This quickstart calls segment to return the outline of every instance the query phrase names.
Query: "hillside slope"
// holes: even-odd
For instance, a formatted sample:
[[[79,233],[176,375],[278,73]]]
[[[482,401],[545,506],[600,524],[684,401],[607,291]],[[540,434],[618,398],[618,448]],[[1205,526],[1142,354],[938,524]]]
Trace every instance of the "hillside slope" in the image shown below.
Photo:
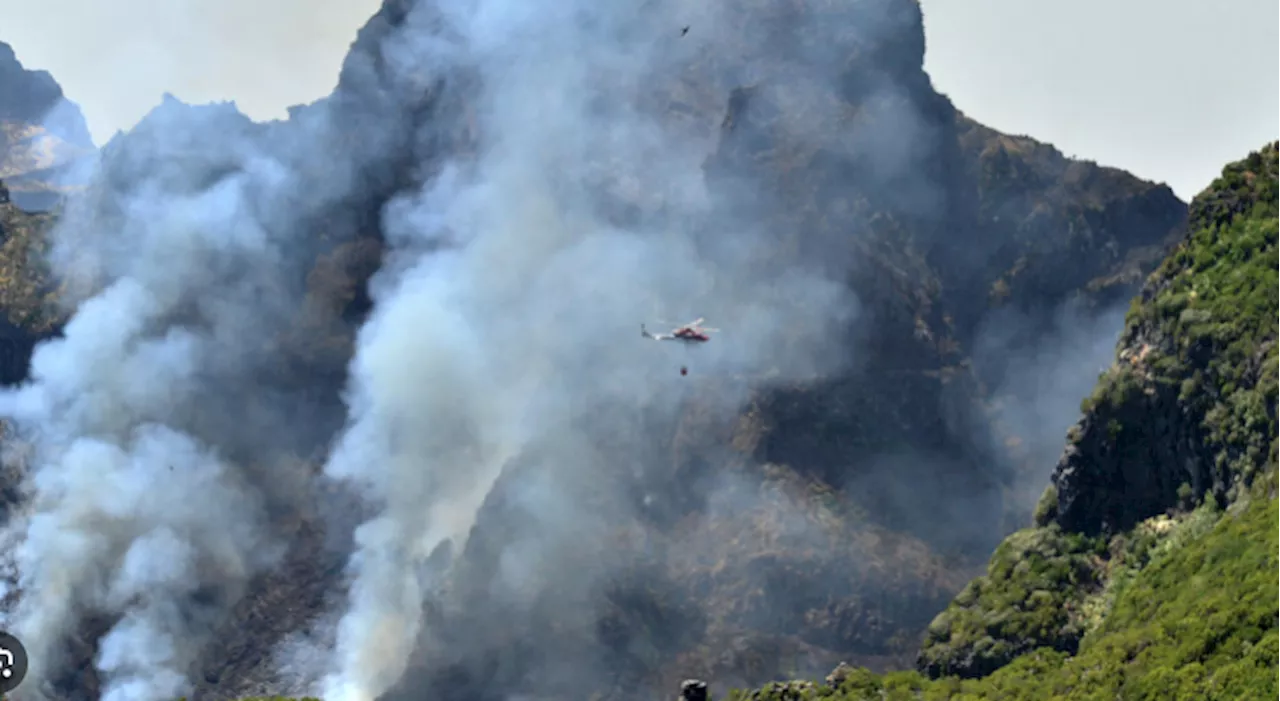
[[[12,384],[24,379],[34,344],[55,334],[66,313],[56,305],[56,283],[50,279],[44,255],[48,248],[47,234],[57,217],[56,201],[73,190],[61,174],[63,168],[92,153],[94,148],[79,107],[64,97],[61,87],[48,72],[24,69],[10,46],[0,40],[0,317],[0,384]]]
[[[844,329],[849,366],[840,374],[780,386],[701,374],[693,367],[686,407],[674,420],[630,407],[599,408],[582,422],[594,438],[590,468],[557,480],[584,526],[568,535],[519,508],[519,494],[545,484],[548,460],[535,450],[509,464],[478,517],[449,591],[478,593],[445,597],[406,692],[421,684],[443,698],[481,698],[519,690],[556,696],[587,685],[623,699],[691,674],[741,683],[825,668],[842,658],[891,669],[909,663],[918,634],[1006,527],[1031,511],[1017,490],[1020,462],[989,434],[984,385],[1006,387],[996,362],[974,373],[969,357],[995,311],[1016,311],[1024,321],[994,356],[1045,340],[1057,309],[1071,299],[1100,313],[1113,299],[1127,299],[1182,230],[1184,207],[1167,188],[1090,164],[1069,161],[1051,147],[977,127],[932,88],[923,69],[923,32],[917,3],[879,0],[855,5],[761,1],[733,4],[707,46],[678,73],[652,77],[653,107],[660,119],[711,134],[703,169],[710,192],[729,198],[744,181],[772,195],[726,216],[729,226],[694,233],[706,247],[728,245],[713,239],[762,229],[769,242],[756,263],[762,281],[784,269],[815,265],[846,281],[859,300],[859,320]],[[545,575],[545,588],[500,607],[487,593],[501,588],[504,560],[525,549],[577,550],[572,567],[604,574],[568,578]],[[618,216],[661,220],[663,186],[636,178],[653,189],[638,196],[608,188]],[[745,389],[751,393],[746,410],[725,417],[716,407]],[[584,680],[583,667],[599,670],[599,681]]]
[[[689,132],[701,187],[733,205],[701,219],[672,215],[685,193],[637,163],[588,163],[583,178],[592,214],[611,227],[689,234],[676,244],[743,257],[749,280],[787,292],[787,272],[814,268],[841,282],[857,303],[833,335],[838,371],[805,375],[787,366],[747,377],[693,366],[687,382],[674,372],[643,376],[613,400],[573,410],[573,441],[533,441],[505,465],[460,553],[442,546],[438,558],[455,563],[438,597],[425,605],[431,622],[402,689],[469,701],[515,694],[641,696],[691,674],[744,685],[827,669],[841,659],[886,669],[910,665],[922,630],[983,563],[991,547],[1033,508],[1024,487],[1043,484],[1046,463],[1023,450],[1046,428],[996,426],[994,403],[1026,401],[1033,390],[1004,368],[1074,334],[1057,323],[1068,305],[1108,336],[1107,314],[1116,301],[1128,299],[1183,229],[1186,207],[1164,186],[1066,157],[1048,145],[992,131],[967,119],[933,89],[923,69],[923,21],[913,0],[847,2],[757,0],[724,4],[722,24],[685,40],[693,46],[623,95],[670,134]],[[201,431],[223,430],[207,414],[254,405],[229,387],[304,399],[306,438],[288,447],[311,474],[317,471],[342,420],[341,391],[359,327],[371,307],[367,286],[382,263],[388,211],[411,196],[447,156],[464,160],[475,146],[476,95],[469,75],[451,75],[437,91],[397,74],[386,47],[430,31],[411,16],[428,3],[389,0],[353,44],[336,94],[277,123],[255,126],[226,106],[193,108],[168,100],[135,129],[103,148],[97,181],[74,204],[76,221],[107,229],[131,219],[120,201],[141,191],[138,181],[194,199],[227,186],[251,166],[236,160],[240,151],[280,156],[267,146],[314,140],[311,150],[276,158],[300,182],[268,222],[299,234],[272,281],[286,296],[249,352],[255,376],[221,384],[190,411]],[[191,667],[195,698],[216,699],[277,688],[276,647],[332,612],[352,527],[344,496],[324,492],[272,522],[291,549],[278,572],[256,578]],[[85,621],[58,684],[69,698],[94,698],[100,683],[91,663],[110,617]],[[708,288],[667,299],[730,329],[735,311],[710,271]],[[244,449],[272,425],[245,421],[223,447],[241,463],[271,462]],[[785,327],[768,339],[780,359],[805,356],[804,334]],[[530,553],[548,553],[520,592],[506,591],[508,573]],[[333,162],[356,183],[332,202],[317,203]],[[560,505],[553,514],[530,509],[527,495],[551,491]],[[395,155],[361,161],[363,149]],[[769,197],[733,196],[742,187]]]
[[[4,315],[0,320],[0,383],[11,384],[25,378],[32,350],[38,341],[51,335],[63,318],[63,311],[57,308],[55,283],[49,279],[48,268],[43,256],[47,249],[47,233],[56,215],[49,213],[30,213],[19,207],[12,199],[4,181],[0,181],[0,311]]]
[[[55,205],[58,198],[82,184],[83,177],[71,177],[69,169],[78,161],[92,154],[94,146],[79,107],[65,97],[60,86],[48,72],[29,70],[21,64],[10,46],[0,40],[0,179],[6,182],[13,202],[27,209],[48,209]]]
[[[1036,516],[1037,525],[1008,537],[993,554],[986,575],[973,581],[931,625],[920,655],[920,668],[935,680],[911,671],[879,677],[860,670],[841,670],[847,680],[837,689],[802,684],[772,687],[745,696],[757,699],[1267,699],[1276,696],[1278,589],[1276,476],[1277,330],[1277,143],[1231,165],[1192,203],[1192,232],[1149,279],[1132,307],[1114,364],[1089,400]]]

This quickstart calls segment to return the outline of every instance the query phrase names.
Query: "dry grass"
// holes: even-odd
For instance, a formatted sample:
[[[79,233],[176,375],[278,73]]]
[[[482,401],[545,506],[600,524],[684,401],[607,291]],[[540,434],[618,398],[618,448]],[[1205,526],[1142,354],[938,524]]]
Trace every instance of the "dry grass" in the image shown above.
[[[47,233],[53,224],[53,216],[45,213],[27,213],[11,203],[0,204],[0,309],[10,323],[33,334],[39,335],[51,332],[63,318],[57,304],[58,289],[51,279],[44,257],[48,249]]]

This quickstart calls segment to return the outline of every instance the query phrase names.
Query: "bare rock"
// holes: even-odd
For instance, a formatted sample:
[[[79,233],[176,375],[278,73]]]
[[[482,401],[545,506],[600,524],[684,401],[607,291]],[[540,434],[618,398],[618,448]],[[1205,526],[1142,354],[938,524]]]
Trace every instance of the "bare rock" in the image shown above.
[[[709,697],[707,683],[703,681],[694,679],[686,680],[681,684],[680,701],[709,701]]]

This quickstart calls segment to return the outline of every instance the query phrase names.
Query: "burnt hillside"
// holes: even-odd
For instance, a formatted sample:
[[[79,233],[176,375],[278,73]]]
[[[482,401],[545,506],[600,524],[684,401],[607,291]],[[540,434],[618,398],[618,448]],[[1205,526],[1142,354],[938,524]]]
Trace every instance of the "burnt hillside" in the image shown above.
[[[749,370],[693,366],[687,379],[665,367],[616,378],[600,359],[632,357],[610,350],[574,355],[576,372],[599,372],[600,381],[504,464],[461,548],[445,543],[417,565],[427,623],[397,695],[429,691],[443,699],[584,696],[635,698],[690,674],[729,684],[756,684],[779,675],[824,672],[841,659],[886,669],[910,665],[924,629],[1005,535],[1030,515],[1026,484],[1042,485],[1050,467],[1034,449],[1037,429],[1000,423],[999,405],[1038,399],[1006,369],[1059,337],[1064,307],[1106,335],[1108,314],[1130,297],[1183,230],[1186,208],[1167,187],[1063,156],[1049,145],[992,131],[962,115],[925,75],[921,10],[913,0],[727,3],[632,83],[592,84],[591,114],[606,124],[618,105],[685,147],[672,161],[695,163],[699,188],[671,181],[650,163],[588,148],[567,177],[583,216],[652,242],[661,235],[706,264],[704,279],[674,283],[678,300],[727,330],[717,344],[752,322],[733,302],[767,287],[787,309]],[[451,31],[427,3],[388,0],[353,43],[335,94],[277,123],[254,125],[227,106],[191,107],[168,100],[135,129],[102,149],[100,173],[68,207],[67,221],[127,229],[133,220],[118,203],[151,181],[193,201],[257,166],[237,154],[259,148],[290,174],[281,196],[253,204],[261,228],[280,237],[272,263],[254,260],[279,300],[258,312],[253,345],[208,372],[238,373],[174,420],[249,468],[290,458],[289,479],[313,478],[343,421],[342,391],[360,327],[374,306],[370,284],[406,247],[391,218],[405,194],[482,162],[487,137],[484,70],[405,71],[389,47]],[[188,664],[197,699],[227,698],[276,688],[275,646],[339,606],[351,529],[361,516],[341,487],[298,491],[273,481],[263,487],[270,534],[290,546],[275,570],[209,599],[228,610]],[[69,696],[95,697],[101,680],[89,661],[98,636],[86,633],[74,645],[59,678]],[[812,332],[792,277],[836,282],[842,306]],[[640,14],[626,31],[680,38],[662,14]],[[164,319],[194,327],[208,312],[194,293]],[[281,439],[269,407],[306,408]],[[237,415],[251,386],[263,396],[261,422]],[[534,386],[570,387],[555,356]],[[65,294],[73,305],[110,280],[105,272]],[[218,257],[210,275],[238,281],[246,275]],[[466,246],[439,240],[425,256]],[[521,275],[519,260],[491,275]],[[687,206],[701,187],[710,206]]]

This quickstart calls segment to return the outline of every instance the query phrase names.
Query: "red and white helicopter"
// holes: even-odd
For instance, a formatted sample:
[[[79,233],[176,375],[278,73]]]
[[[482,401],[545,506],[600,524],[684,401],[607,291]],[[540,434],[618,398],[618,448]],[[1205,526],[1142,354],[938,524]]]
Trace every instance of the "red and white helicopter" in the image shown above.
[[[689,345],[705,343],[710,340],[709,334],[719,330],[702,326],[703,318],[700,318],[693,322],[675,327],[671,332],[655,334],[649,333],[644,323],[641,324],[642,337],[657,341],[679,341]],[[687,375],[687,367],[681,366],[681,375]]]
[[[704,319],[700,318],[694,322],[676,327],[669,333],[653,334],[647,331],[645,324],[641,324],[642,337],[657,341],[682,341],[686,343],[703,343],[710,340],[709,334],[719,330],[701,326]]]

